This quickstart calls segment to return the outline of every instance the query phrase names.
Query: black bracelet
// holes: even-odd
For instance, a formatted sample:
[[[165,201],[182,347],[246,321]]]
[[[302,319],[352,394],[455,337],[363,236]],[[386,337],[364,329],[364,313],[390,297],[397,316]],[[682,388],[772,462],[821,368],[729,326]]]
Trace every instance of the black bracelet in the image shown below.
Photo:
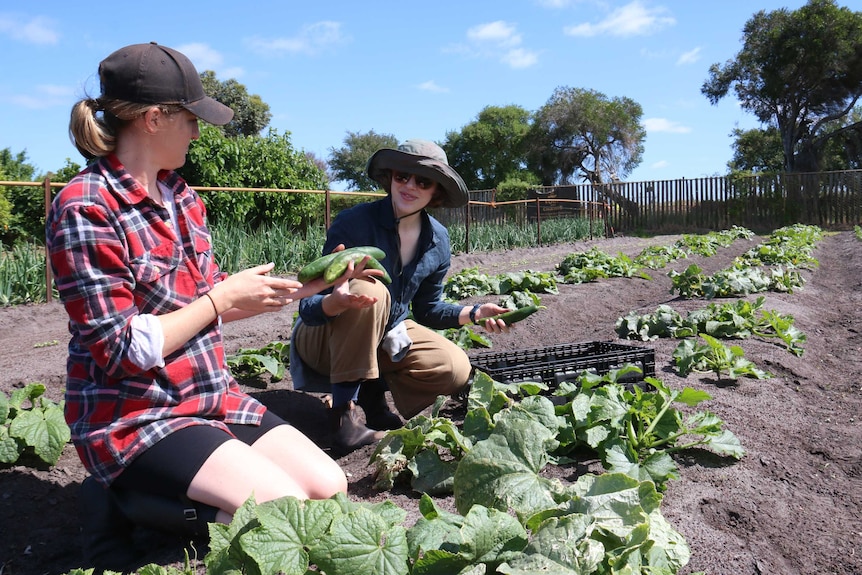
[[[474,324],[476,323],[476,314],[479,309],[481,306],[481,304],[477,303],[472,308],[469,314],[469,318],[471,323]]]

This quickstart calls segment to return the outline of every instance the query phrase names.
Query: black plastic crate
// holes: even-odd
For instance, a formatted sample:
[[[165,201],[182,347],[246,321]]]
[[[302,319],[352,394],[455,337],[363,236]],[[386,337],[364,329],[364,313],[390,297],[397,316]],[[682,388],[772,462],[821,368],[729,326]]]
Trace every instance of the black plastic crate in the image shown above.
[[[602,341],[593,342],[560,344],[548,347],[504,352],[486,352],[470,357],[471,363],[477,370],[485,371],[493,380],[505,383],[513,383],[525,381],[541,381],[553,388],[563,381],[573,381],[585,370],[598,374],[603,374],[630,364],[640,367],[643,373],[636,380],[655,375],[655,354],[653,349]]]

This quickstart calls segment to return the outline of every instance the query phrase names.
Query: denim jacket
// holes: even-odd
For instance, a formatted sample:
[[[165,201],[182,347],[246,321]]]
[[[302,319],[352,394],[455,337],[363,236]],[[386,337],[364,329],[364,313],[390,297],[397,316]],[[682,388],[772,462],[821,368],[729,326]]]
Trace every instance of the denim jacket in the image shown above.
[[[342,242],[346,247],[369,245],[379,247],[387,254],[381,262],[392,278],[392,283],[389,287],[392,302],[387,331],[407,318],[412,303],[413,320],[432,329],[443,329],[460,326],[458,318],[463,306],[442,301],[443,283],[451,263],[451,254],[448,232],[444,226],[425,211],[421,211],[422,225],[417,255],[412,262],[401,264],[396,224],[391,200],[388,196],[381,200],[360,204],[340,213],[333,222],[328,232],[323,254],[329,253]],[[300,302],[299,311],[302,322],[308,325],[321,325],[329,320],[321,309],[325,292],[304,299]]]

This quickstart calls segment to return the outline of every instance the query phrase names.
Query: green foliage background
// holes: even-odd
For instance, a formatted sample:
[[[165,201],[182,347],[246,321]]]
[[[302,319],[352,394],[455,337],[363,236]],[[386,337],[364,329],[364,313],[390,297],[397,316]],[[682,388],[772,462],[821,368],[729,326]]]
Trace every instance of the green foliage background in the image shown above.
[[[191,144],[186,164],[178,172],[189,182],[202,187],[235,187],[322,190],[327,187],[328,181],[324,172],[302,152],[295,149],[290,140],[289,133],[280,134],[271,128],[265,137],[260,135],[228,137],[216,126],[201,125],[201,138]],[[207,206],[209,221],[214,224],[238,223],[254,230],[264,224],[276,223],[284,227],[305,230],[312,224],[322,220],[323,195],[257,192],[253,193],[211,192],[200,192]]]

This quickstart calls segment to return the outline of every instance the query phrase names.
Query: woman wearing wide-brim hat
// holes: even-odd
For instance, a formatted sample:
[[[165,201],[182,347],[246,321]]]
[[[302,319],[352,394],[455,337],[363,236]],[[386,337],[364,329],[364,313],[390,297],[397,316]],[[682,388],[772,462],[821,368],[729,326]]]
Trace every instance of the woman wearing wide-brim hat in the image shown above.
[[[443,284],[452,259],[447,229],[426,211],[430,207],[462,208],[468,201],[467,188],[459,174],[449,165],[444,151],[436,144],[423,140],[407,140],[394,149],[380,149],[369,160],[366,173],[387,192],[386,198],[356,206],[337,215],[328,233],[323,253],[329,253],[338,247],[375,246],[387,253],[381,262],[393,280],[389,286],[376,279],[358,279],[300,301],[300,318],[293,330],[290,367],[295,387],[301,388],[314,379],[332,383],[331,431],[334,446],[347,452],[380,439],[384,430],[400,427],[404,422],[389,409],[384,392],[389,389],[399,414],[408,419],[433,403],[438,396],[456,393],[467,384],[472,367],[464,351],[435,331],[464,325],[507,311],[493,302],[468,307],[443,301]],[[509,329],[503,322],[485,322],[487,331],[498,332]],[[354,402],[364,410],[365,423],[358,421]]]

